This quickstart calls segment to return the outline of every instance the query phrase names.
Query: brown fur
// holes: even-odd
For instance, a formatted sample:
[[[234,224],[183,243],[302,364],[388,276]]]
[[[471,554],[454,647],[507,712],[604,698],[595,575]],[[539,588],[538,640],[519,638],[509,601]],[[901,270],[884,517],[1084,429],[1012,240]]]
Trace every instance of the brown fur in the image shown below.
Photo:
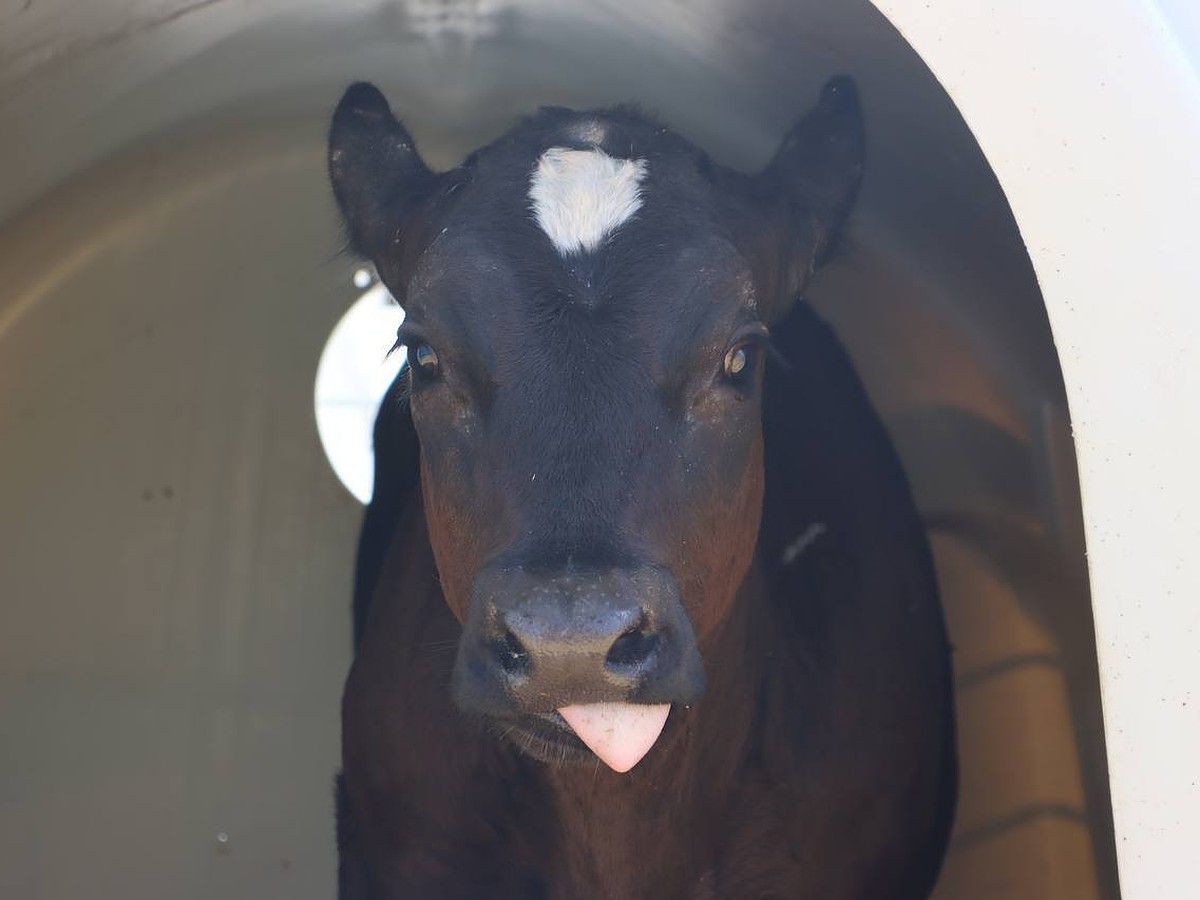
[[[352,87],[334,119],[330,172],[352,236],[407,308],[405,341],[437,347],[437,375],[402,374],[382,408],[376,430],[376,491],[361,538],[355,607],[357,646],[343,705],[343,773],[339,781],[340,896],[345,900],[408,898],[801,898],[805,900],[919,900],[933,888],[953,814],[956,773],[948,648],[926,539],[895,454],[835,336],[795,296],[847,213],[861,169],[861,127],[851,85],[835,82],[757,180],[719,170],[693,148],[626,110],[603,114],[609,139],[649,160],[645,208],[594,257],[564,262],[530,223],[523,193],[531,161],[568,131],[575,114],[549,110],[444,176],[430,174],[374,89]],[[600,619],[623,604],[645,602],[642,631],[659,641],[628,678],[578,651],[576,674],[541,682],[536,655],[501,671],[496,656],[506,605],[519,601],[551,618],[581,602]],[[538,748],[527,727],[530,716],[594,698],[673,703],[662,738],[632,771],[619,775],[578,751]],[[721,359],[751,331],[770,326],[775,361],[756,351],[744,377],[725,377]],[[795,541],[817,524],[820,536],[796,557]],[[597,627],[593,620],[570,619],[570,634]]]

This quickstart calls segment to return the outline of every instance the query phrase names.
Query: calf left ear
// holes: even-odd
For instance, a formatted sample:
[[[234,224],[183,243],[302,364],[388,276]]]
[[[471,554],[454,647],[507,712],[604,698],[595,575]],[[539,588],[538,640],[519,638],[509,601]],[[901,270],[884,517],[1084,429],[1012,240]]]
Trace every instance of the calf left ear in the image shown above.
[[[355,250],[376,262],[398,243],[415,207],[428,196],[436,177],[422,161],[408,132],[394,116],[383,94],[370,83],[356,83],[346,90],[334,113],[328,140],[328,166],[334,193]]]
[[[836,77],[826,83],[814,108],[790,131],[764,171],[750,179],[752,192],[760,209],[764,203],[775,215],[768,215],[768,233],[759,233],[755,246],[766,275],[766,298],[759,298],[765,320],[780,320],[791,308],[811,274],[837,240],[859,190],[864,165],[865,147],[863,120],[855,83],[848,77]]]

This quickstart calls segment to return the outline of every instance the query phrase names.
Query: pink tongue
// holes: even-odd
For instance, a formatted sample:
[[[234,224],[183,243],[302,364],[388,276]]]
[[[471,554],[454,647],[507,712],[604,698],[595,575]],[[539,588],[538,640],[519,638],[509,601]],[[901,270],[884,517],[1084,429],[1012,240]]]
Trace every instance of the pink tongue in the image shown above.
[[[609,767],[620,773],[630,770],[642,759],[658,739],[670,711],[670,704],[649,705],[624,703],[597,703],[562,707],[558,712],[581,740]]]

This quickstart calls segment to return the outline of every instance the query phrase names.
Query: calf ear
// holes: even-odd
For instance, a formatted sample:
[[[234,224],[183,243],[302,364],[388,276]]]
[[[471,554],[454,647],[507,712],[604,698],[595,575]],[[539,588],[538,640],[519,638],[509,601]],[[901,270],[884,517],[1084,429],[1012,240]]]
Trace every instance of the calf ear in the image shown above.
[[[328,167],[334,193],[355,251],[377,262],[399,242],[402,232],[416,205],[427,196],[435,178],[421,159],[408,132],[394,116],[383,94],[370,83],[356,83],[347,89],[334,112],[328,142]]]
[[[777,321],[790,310],[809,277],[837,240],[858,192],[864,166],[865,142],[861,109],[855,84],[849,77],[836,77],[826,83],[814,108],[789,132],[766,169],[752,179],[754,195],[775,210],[768,218],[771,233],[761,235],[757,243],[768,274],[767,320]]]

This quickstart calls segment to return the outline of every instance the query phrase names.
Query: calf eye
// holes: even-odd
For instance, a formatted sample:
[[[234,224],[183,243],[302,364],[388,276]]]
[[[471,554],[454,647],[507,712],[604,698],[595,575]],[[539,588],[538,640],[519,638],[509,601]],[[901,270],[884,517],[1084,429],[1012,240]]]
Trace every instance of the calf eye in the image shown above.
[[[754,376],[758,347],[752,342],[744,342],[735,345],[729,349],[724,358],[723,369],[725,377],[730,381],[740,386],[748,383]]]
[[[421,343],[411,350],[409,357],[410,364],[422,377],[431,378],[438,374],[440,367],[438,355],[434,349],[428,343]]]
[[[724,359],[724,367],[726,375],[730,377],[735,377],[741,374],[749,363],[749,358],[745,346],[738,346],[729,350]]]
[[[723,360],[721,375],[724,381],[744,393],[748,393],[754,388],[760,368],[760,358],[767,348],[769,341],[769,333],[764,325],[756,323],[742,329],[732,340]]]

